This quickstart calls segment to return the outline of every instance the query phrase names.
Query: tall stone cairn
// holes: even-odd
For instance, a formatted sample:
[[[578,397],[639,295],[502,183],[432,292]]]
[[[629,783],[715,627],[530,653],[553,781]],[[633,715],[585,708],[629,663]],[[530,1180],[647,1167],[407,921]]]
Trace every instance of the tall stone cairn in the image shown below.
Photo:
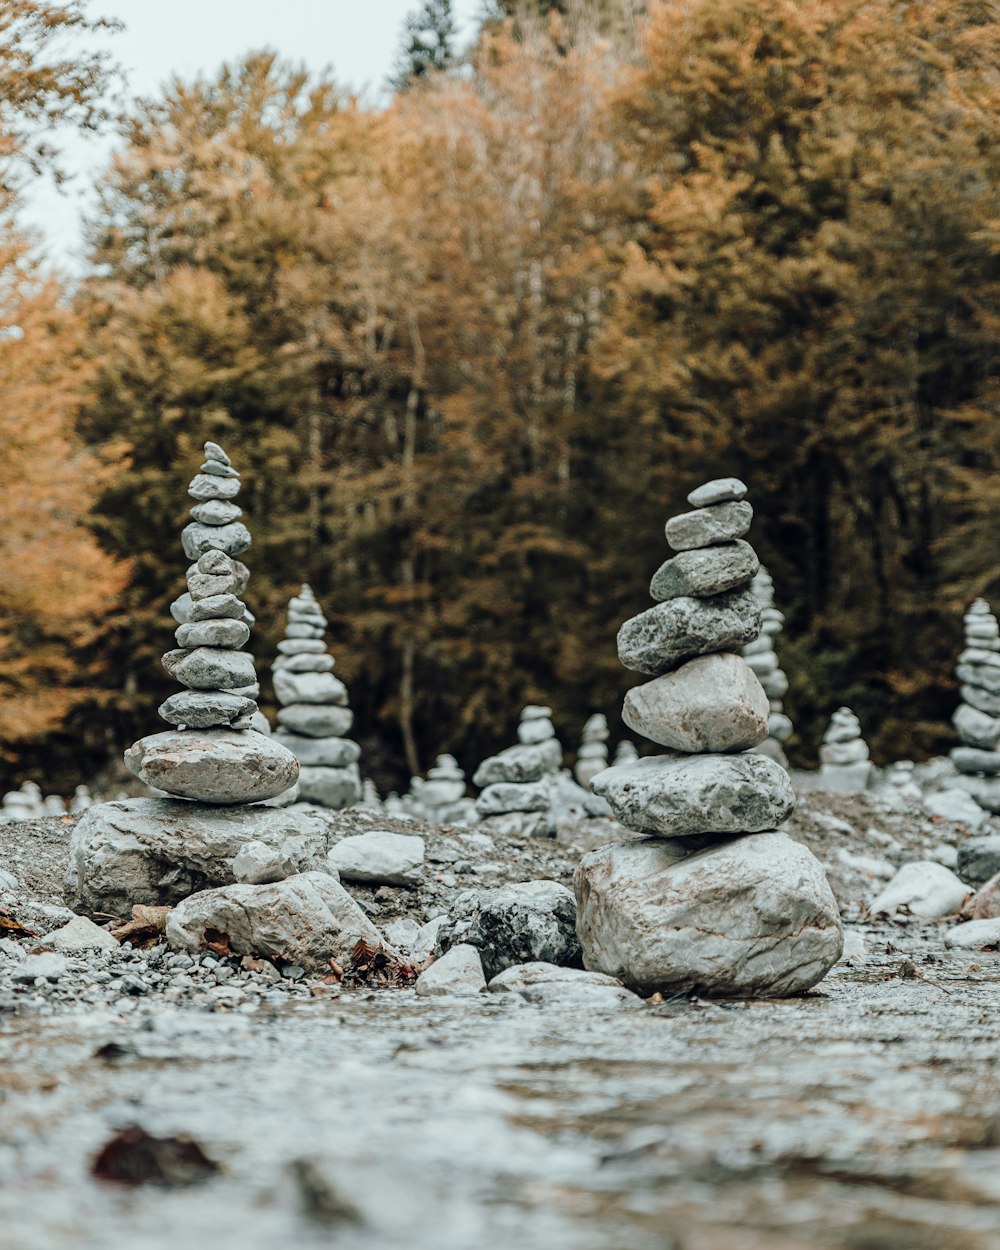
[[[867,743],[863,739],[859,720],[850,708],[841,707],[832,716],[820,749],[821,768],[819,781],[822,788],[843,793],[858,793],[867,789],[873,780],[874,772]]]
[[[788,689],[787,677],[780,667],[774,640],[782,631],[784,616],[775,606],[773,580],[766,568],[760,566],[751,583],[751,590],[761,607],[761,636],[744,647],[742,653],[752,671],[756,674],[769,701],[768,736],[753,751],[768,756],[787,769],[787,761],[783,748],[793,732],[792,722],[784,712],[783,699]]]
[[[593,713],[584,724],[574,769],[575,778],[581,787],[589,790],[591,779],[608,766],[608,747],[609,729],[607,720],[603,713]]]
[[[517,732],[518,744],[506,749],[482,762],[473,777],[474,783],[482,789],[475,803],[478,818],[500,833],[519,833],[531,836],[550,836],[556,832],[550,814],[554,779],[562,763],[562,748],[556,738],[549,707],[528,705],[523,708]]]
[[[299,594],[289,601],[285,637],[278,645],[279,655],[272,668],[274,693],[281,707],[277,714],[278,727],[273,739],[293,753],[300,763],[299,792],[301,800],[336,810],[355,805],[362,797],[362,782],[358,766],[361,746],[345,737],[353,725],[353,714],[349,708],[347,687],[332,672],[335,662],[323,639],[328,623],[311,588],[304,583]]]
[[[668,751],[601,772],[591,783],[593,791],[607,799],[619,823],[645,836],[641,840],[606,846],[584,857],[577,871],[578,928],[587,968],[616,976],[641,993],[690,991],[729,996],[785,995],[799,992],[821,980],[841,955],[843,936],[838,909],[822,868],[810,851],[776,830],[795,806],[787,771],[766,756],[749,753],[767,737],[769,704],[762,685],[738,652],[761,634],[761,607],[749,587],[759,564],[744,536],[753,518],[744,483],[732,478],[709,482],[688,495],[693,511],[667,521],[667,541],[677,553],[654,574],[650,590],[657,605],[623,624],[617,639],[621,663],[653,679],[629,691],[622,712],[626,724]]]
[[[962,776],[957,781],[958,786],[966,790],[986,809],[995,813],[1000,812],[1000,627],[986,600],[976,599],[964,616],[965,646],[959,657],[956,672],[960,685],[961,702],[953,717],[953,723],[963,743],[951,751],[951,759]]]
[[[182,531],[183,552],[193,563],[187,573],[187,590],[170,608],[179,623],[175,632],[178,648],[163,655],[163,666],[186,690],[171,696],[159,707],[159,716],[175,728],[139,740],[124,753],[127,767],[143,782],[169,794],[205,803],[230,805],[259,802],[283,793],[294,783],[299,770],[295,757],[279,744],[251,729],[259,687],[252,657],[241,649],[250,637],[251,617],[241,599],[250,571],[236,558],[251,545],[251,535],[240,519],[241,510],[233,501],[240,490],[240,478],[223,449],[211,441],[205,444],[205,460],[188,491],[196,502],[190,513],[194,519]]]

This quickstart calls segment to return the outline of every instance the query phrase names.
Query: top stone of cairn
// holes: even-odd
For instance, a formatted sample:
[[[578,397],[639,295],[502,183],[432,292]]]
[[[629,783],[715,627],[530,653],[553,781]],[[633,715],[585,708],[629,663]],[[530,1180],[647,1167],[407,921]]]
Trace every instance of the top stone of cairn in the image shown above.
[[[739,479],[730,477],[717,479],[707,482],[691,491],[687,497],[688,503],[695,509],[726,502],[744,500],[748,492],[747,486]]]

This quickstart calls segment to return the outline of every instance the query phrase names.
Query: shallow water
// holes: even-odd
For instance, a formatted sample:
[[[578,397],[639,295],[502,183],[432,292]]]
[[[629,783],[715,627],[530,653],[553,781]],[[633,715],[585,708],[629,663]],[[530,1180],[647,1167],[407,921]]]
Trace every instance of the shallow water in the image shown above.
[[[119,1250],[336,1246],[369,1250],[509,1250],[730,1250],[842,1247],[852,1250],[1000,1250],[1000,968],[995,954],[938,962],[917,980],[898,975],[901,955],[838,971],[814,994],[795,1001],[748,1004],[673,1003],[639,1012],[580,1015],[492,996],[470,1001],[426,1001],[407,990],[326,1000],[255,1014],[171,1010],[143,1000],[127,1015],[91,1012],[12,1016],[0,1020],[0,1246]],[[91,1180],[90,1161],[114,1130],[133,1122],[156,1134],[191,1134],[224,1169],[214,1180],[181,1190],[123,1189]],[[130,1051],[112,1064],[93,1056],[111,1039]]]

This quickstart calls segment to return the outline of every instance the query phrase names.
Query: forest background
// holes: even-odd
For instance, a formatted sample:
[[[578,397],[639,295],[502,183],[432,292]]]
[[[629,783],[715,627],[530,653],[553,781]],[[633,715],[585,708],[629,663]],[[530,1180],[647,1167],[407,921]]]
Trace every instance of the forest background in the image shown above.
[[[718,474],[745,478],[757,513],[752,534],[787,618],[780,656],[790,680],[793,762],[809,763],[829,714],[842,702],[856,709],[878,760],[922,757],[949,747],[963,605],[1000,591],[995,525],[1000,497],[1000,5],[984,0],[580,0],[493,3],[468,49],[457,49],[449,0],[429,0],[406,24],[390,102],[372,108],[266,52],[248,56],[197,82],[175,81],[119,119],[105,105],[112,66],[69,50],[98,20],[99,3],[0,0],[0,773],[64,793],[106,767],[129,741],[158,727],[154,708],[173,688],[158,659],[173,643],[168,605],[183,587],[186,490],[206,438],[221,442],[243,474],[256,654],[265,683],[289,597],[308,579],[328,612],[338,671],[349,684],[366,771],[386,790],[450,749],[467,768],[511,739],[521,704],[548,703],[570,747],[589,713],[604,710],[614,726],[629,677],[615,658],[619,622],[648,605],[648,577],[668,554],[661,526],[695,484]],[[85,275],[70,285],[48,275],[17,217],[24,182],[57,160],[44,139],[53,121],[121,129],[119,152],[101,177]]]

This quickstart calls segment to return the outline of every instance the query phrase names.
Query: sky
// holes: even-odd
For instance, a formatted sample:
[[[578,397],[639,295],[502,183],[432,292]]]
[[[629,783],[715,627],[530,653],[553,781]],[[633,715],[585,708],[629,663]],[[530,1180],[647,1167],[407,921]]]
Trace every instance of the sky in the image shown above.
[[[318,71],[331,67],[338,82],[376,98],[393,64],[405,15],[420,6],[419,0],[171,0],[163,5],[147,0],[87,0],[89,15],[118,18],[126,28],[101,40],[125,71],[126,97],[152,94],[175,73],[183,77],[214,71],[223,61],[236,59],[248,51],[269,47]],[[38,180],[31,188],[23,220],[42,236],[41,254],[55,267],[72,272],[82,268],[82,219],[94,201],[90,188],[112,152],[114,137],[83,137],[68,131],[59,137],[64,153],[64,165],[74,176],[66,188],[58,191],[47,178]],[[453,0],[453,8],[465,32],[481,7],[481,0]]]

